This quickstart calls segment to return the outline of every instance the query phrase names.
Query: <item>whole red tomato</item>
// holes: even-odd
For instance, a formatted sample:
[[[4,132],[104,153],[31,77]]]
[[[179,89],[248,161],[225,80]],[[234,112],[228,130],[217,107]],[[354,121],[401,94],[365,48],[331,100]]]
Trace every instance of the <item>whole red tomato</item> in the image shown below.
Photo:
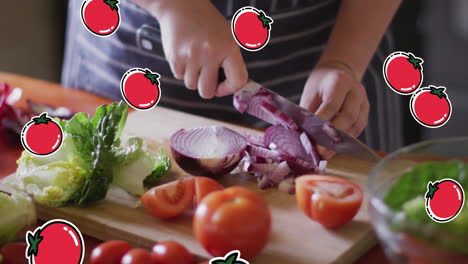
[[[122,257],[121,264],[154,264],[152,257],[150,252],[144,249],[138,248],[134,248],[129,251]]]
[[[47,113],[43,113],[39,116],[33,117],[31,121],[26,124],[23,128],[21,135],[21,139],[24,149],[35,155],[45,156],[53,153],[57,151],[60,147],[63,139],[63,135],[62,130],[59,124],[50,118]]]
[[[459,183],[452,179],[448,178],[435,182],[429,182],[428,186],[428,190],[425,197],[426,199],[426,208],[429,216],[434,220],[438,222],[447,222],[455,218],[460,212],[463,206],[464,202],[464,193],[463,189]]]
[[[273,19],[269,17],[261,10],[248,6],[250,7],[244,7],[238,10],[234,15],[232,19],[232,32],[234,37],[236,41],[240,46],[246,50],[251,51],[257,51],[265,47],[269,40],[270,36],[271,24],[273,23]]]
[[[98,36],[109,36],[113,34],[118,28],[120,24],[120,17],[118,5],[119,1],[117,0],[85,0],[82,5],[81,14],[82,22],[90,32]]]
[[[28,247],[27,250],[27,255],[31,263],[38,264],[63,263],[72,264],[81,264],[84,256],[84,244],[82,235],[76,227],[69,222],[62,220],[51,220],[40,227],[36,229],[34,233],[28,231],[27,236]]]
[[[132,68],[126,72],[123,76],[121,80],[121,92],[124,99],[129,105],[138,110],[149,110],[156,106],[160,99],[161,90],[159,81],[160,75],[156,73],[154,73],[147,69],[136,68]]]
[[[417,122],[424,126],[432,128],[440,127],[447,123],[451,115],[452,109],[451,103],[446,93],[446,88],[441,86],[440,87],[430,86],[429,87],[425,87],[418,90],[411,96],[410,103],[410,109],[411,113]]]
[[[269,208],[265,200],[258,194],[243,187],[234,186],[223,190],[210,193],[203,199],[196,209],[193,224],[195,236],[204,248],[212,255],[216,257],[223,257],[232,250],[240,250],[242,258],[249,259],[258,254],[265,246],[268,240],[271,229],[271,216]]]
[[[193,256],[185,247],[178,243],[174,241],[166,241],[156,244],[152,249],[152,254],[151,252],[153,258],[154,264],[193,264],[194,260]]]
[[[398,51],[393,53],[388,56],[384,63],[383,70],[384,77],[387,84],[394,91],[399,94],[406,95],[410,94],[420,87],[422,83],[423,79],[423,70],[422,66],[423,60],[420,58],[416,57],[411,53],[402,52]]]
[[[120,240],[111,240],[103,243],[98,246],[91,251],[90,262],[92,264],[109,264],[120,263],[123,257],[127,252],[131,250],[131,246],[128,242]]]

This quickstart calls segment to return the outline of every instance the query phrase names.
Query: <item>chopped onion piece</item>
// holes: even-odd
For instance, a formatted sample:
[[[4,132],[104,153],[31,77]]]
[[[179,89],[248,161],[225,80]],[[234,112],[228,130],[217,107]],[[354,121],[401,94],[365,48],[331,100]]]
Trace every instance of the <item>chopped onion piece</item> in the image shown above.
[[[321,174],[325,173],[325,172],[327,165],[327,161],[325,160],[321,160],[319,163],[318,168],[318,172]]]
[[[310,162],[301,159],[293,156],[281,153],[277,154],[281,160],[283,160],[287,161],[290,168],[290,169],[298,174],[304,174],[311,173],[315,172],[316,168],[316,166]]]
[[[263,136],[253,136],[249,134],[244,134],[244,136],[247,141],[249,145],[256,145],[254,146],[264,147],[263,140]]]
[[[248,146],[247,147],[247,151],[251,156],[260,157],[267,159],[275,160],[278,161],[278,155],[277,151],[268,149],[266,148],[250,145]]]

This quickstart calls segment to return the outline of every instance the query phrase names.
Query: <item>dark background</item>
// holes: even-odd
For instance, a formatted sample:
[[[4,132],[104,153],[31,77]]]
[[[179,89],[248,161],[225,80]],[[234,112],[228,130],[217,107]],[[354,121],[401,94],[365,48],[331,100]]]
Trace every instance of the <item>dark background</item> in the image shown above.
[[[465,50],[468,45],[468,1],[464,0],[412,0],[403,2],[392,24],[392,31],[395,37],[396,50],[409,51],[424,59],[424,87],[430,84],[446,86],[448,94],[453,106],[453,113],[451,119],[444,127],[435,129],[424,128],[414,121],[408,110],[405,117],[405,144],[409,144],[423,139],[450,136],[467,135],[468,127],[468,96],[465,92],[464,78],[467,73],[465,62],[468,58],[468,54]],[[0,12],[0,71],[12,72],[56,82],[60,82],[61,67],[63,56],[63,43],[66,21],[67,1],[41,0],[43,1],[27,1],[27,7],[25,1],[2,1]],[[409,96],[403,96],[403,108],[408,106]]]

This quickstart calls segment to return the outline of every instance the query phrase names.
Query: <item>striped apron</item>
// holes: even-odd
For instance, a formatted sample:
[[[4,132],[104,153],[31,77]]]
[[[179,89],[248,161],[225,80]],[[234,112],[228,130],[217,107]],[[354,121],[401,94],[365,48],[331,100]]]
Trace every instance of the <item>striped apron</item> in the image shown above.
[[[121,23],[116,33],[104,38],[95,36],[86,30],[81,21],[80,10],[83,0],[69,0],[65,57],[62,74],[62,82],[64,86],[77,88],[101,95],[114,100],[121,100],[120,79],[127,70],[133,67],[147,68],[160,74],[162,95],[159,105],[195,114],[226,121],[261,127],[267,126],[264,122],[252,117],[240,114],[232,107],[232,96],[205,100],[198,96],[198,92],[186,89],[183,82],[175,79],[170,70],[169,63],[165,60],[160,38],[158,21],[146,11],[128,0],[121,0],[120,6]],[[229,20],[239,7],[250,5],[262,10],[274,19],[270,40],[266,48],[256,52],[249,52],[242,50],[250,78],[260,83],[299,104],[302,91],[308,76],[319,58],[334,24],[340,0],[213,0],[213,3]],[[394,51],[391,35],[386,33],[362,80],[367,91],[371,107],[368,126],[360,138],[374,149],[385,151],[393,150],[402,144],[402,123],[400,100],[399,96],[386,87],[382,75],[382,65],[387,55]]]

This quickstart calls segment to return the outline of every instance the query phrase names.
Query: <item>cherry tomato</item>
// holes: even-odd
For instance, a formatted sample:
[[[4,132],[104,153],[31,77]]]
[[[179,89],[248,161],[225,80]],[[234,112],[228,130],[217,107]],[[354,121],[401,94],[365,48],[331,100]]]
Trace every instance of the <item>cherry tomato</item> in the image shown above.
[[[154,187],[141,196],[141,200],[147,212],[148,212],[155,217],[162,219],[169,219],[180,215],[192,205],[194,197],[194,180],[193,176],[188,178],[182,179]]]
[[[166,241],[156,244],[152,249],[152,257],[156,264],[194,264],[193,256],[185,247],[178,243],[173,241]]]
[[[12,243],[4,245],[0,250],[0,256],[3,257],[3,263],[1,260],[0,263],[5,264],[25,264],[29,263],[25,256],[25,252],[27,247],[27,244],[23,242],[20,242],[16,243]]]
[[[90,264],[109,264],[120,263],[124,255],[132,248],[128,242],[120,240],[111,240],[105,242],[101,244],[97,247],[93,249],[90,258]]]
[[[224,187],[219,183],[217,181],[207,177],[195,177],[195,205],[198,205],[205,196],[212,192],[224,189]]]
[[[337,228],[349,222],[357,213],[362,203],[363,195],[361,188],[357,185],[347,180],[338,177],[319,175],[305,175],[296,179],[296,198],[298,205],[308,217],[318,222],[328,228]]]
[[[154,262],[152,258],[152,256],[150,252],[144,249],[138,248],[134,248],[136,249],[132,249],[126,253],[123,257],[121,261],[121,264],[153,264]]]
[[[242,258],[247,259],[251,258],[258,254],[264,247],[268,240],[271,229],[271,216],[270,211],[266,202],[261,196],[254,192],[242,187],[234,186],[226,189],[208,194],[196,208],[193,225],[195,236],[204,248],[212,255],[218,257],[224,256],[229,252],[233,250],[240,250]]]

